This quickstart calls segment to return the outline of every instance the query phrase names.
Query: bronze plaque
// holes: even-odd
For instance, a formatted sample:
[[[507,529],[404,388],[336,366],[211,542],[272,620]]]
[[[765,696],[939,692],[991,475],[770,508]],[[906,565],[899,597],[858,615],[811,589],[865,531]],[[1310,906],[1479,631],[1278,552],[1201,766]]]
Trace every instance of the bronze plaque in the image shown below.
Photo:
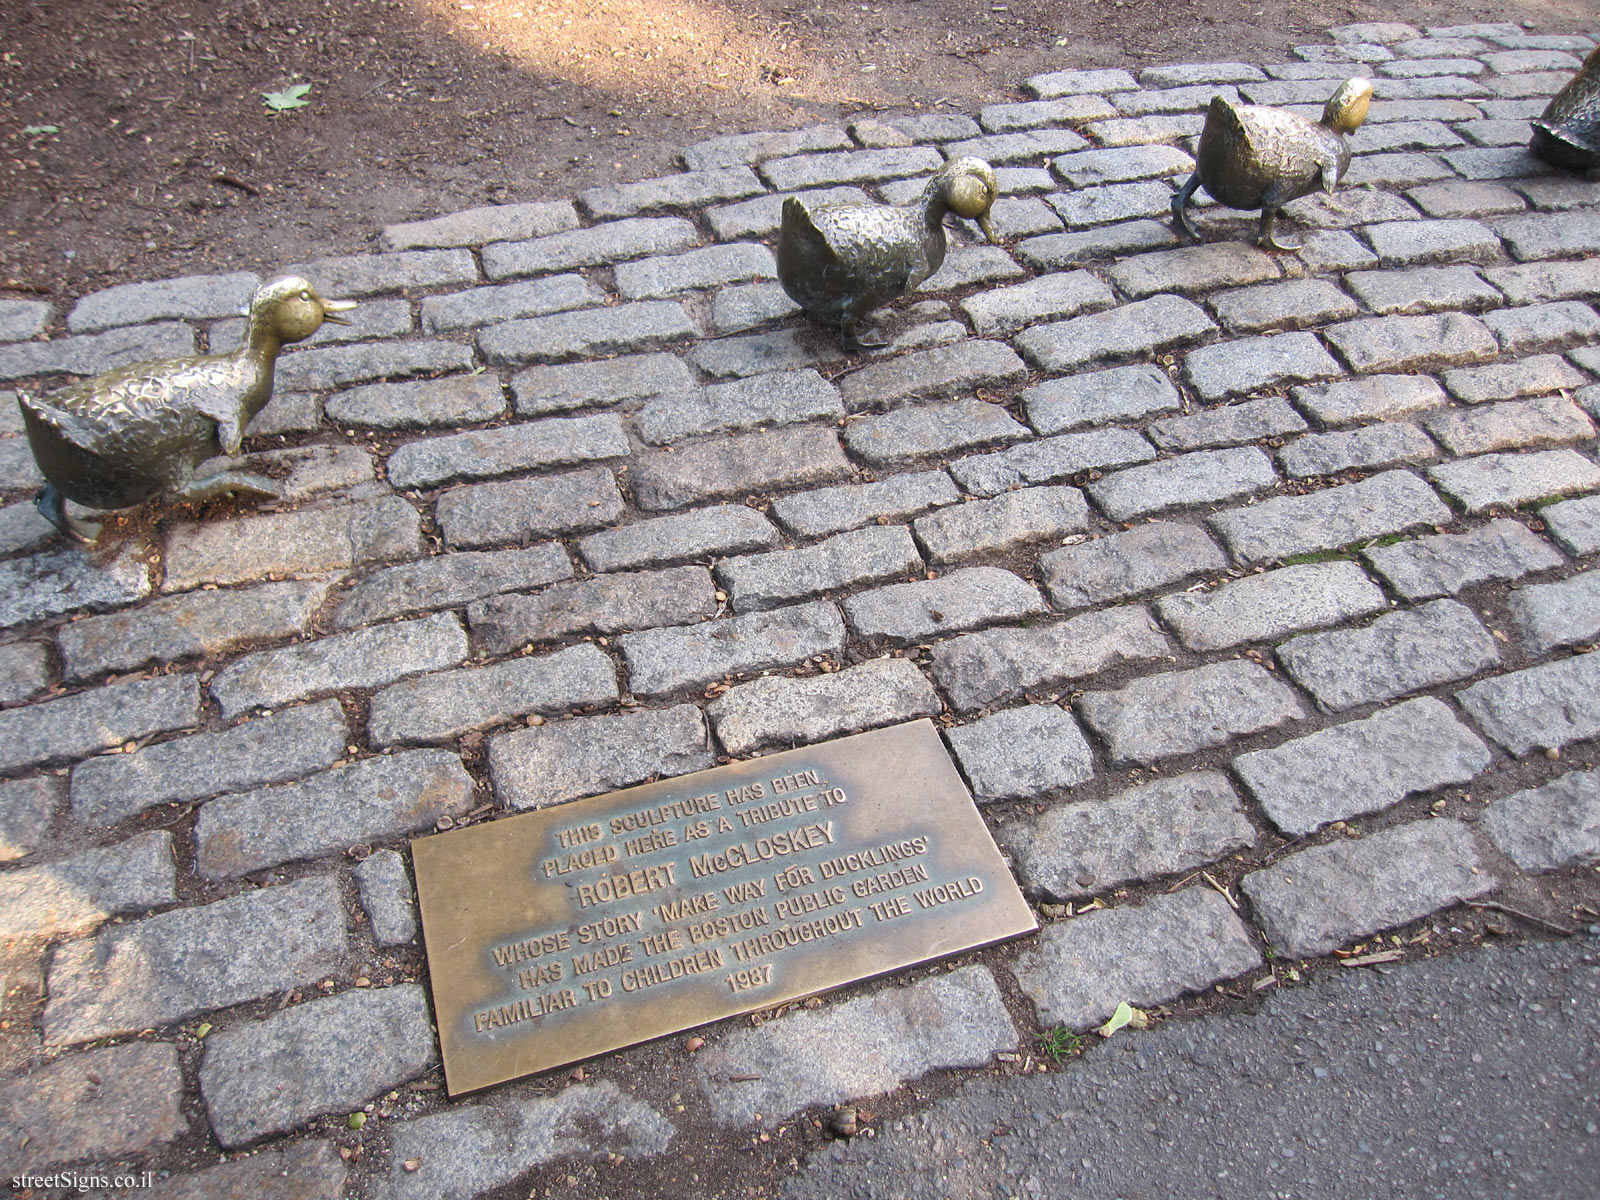
[[[414,867],[447,1088],[455,1095],[1034,930],[1034,920],[931,722],[922,720],[413,840]]]

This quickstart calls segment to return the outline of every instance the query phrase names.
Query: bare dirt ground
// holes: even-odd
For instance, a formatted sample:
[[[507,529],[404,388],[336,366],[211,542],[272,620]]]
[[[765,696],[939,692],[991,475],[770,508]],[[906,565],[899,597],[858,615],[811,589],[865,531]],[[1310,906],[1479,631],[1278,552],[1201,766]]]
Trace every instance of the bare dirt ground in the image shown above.
[[[640,179],[671,171],[679,147],[716,133],[794,127],[879,111],[964,110],[1012,96],[1027,75],[1056,68],[1241,58],[1261,62],[1289,57],[1292,44],[1323,40],[1329,24],[1396,19],[1423,25],[1523,19],[1540,28],[1574,28],[1595,16],[1590,0],[1544,0],[1292,3],[1276,0],[590,0],[7,0],[0,20],[0,294],[65,300],[113,283],[233,269],[268,271],[297,259],[362,250],[381,225],[482,204],[568,197],[589,184]],[[306,107],[273,115],[261,96],[307,82]]]

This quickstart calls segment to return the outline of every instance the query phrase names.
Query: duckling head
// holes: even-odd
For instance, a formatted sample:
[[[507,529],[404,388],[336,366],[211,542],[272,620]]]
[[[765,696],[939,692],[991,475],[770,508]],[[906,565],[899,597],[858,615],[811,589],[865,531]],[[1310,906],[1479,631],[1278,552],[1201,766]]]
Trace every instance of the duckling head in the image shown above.
[[[975,219],[990,242],[997,244],[999,240],[991,224],[990,211],[998,193],[998,184],[994,169],[986,162],[976,158],[966,157],[953,160],[941,170],[944,197],[949,209],[967,219]]]
[[[1347,135],[1353,133],[1365,120],[1373,94],[1373,86],[1368,79],[1357,77],[1345,81],[1326,104],[1321,123],[1338,133]]]
[[[299,276],[284,276],[262,285],[253,296],[249,306],[251,341],[260,336],[269,336],[280,344],[299,342],[311,336],[325,320],[340,324],[350,324],[342,314],[356,307],[354,302],[323,299],[308,280]]]

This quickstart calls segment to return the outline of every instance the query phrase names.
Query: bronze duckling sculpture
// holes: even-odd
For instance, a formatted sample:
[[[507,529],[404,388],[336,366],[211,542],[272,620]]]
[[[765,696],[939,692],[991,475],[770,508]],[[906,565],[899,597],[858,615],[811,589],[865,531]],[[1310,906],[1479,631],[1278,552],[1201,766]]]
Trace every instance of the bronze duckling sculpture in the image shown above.
[[[1276,237],[1276,222],[1283,205],[1319,190],[1331,195],[1349,168],[1351,154],[1347,138],[1364,122],[1373,93],[1372,83],[1360,77],[1345,81],[1327,103],[1319,122],[1279,108],[1232,104],[1220,95],[1212,98],[1196,154],[1196,169],[1171,203],[1175,223],[1182,232],[1198,239],[1184,209],[1198,186],[1220,203],[1233,209],[1261,209],[1259,244],[1276,250],[1296,250],[1301,244],[1282,242]]]
[[[796,196],[785,200],[777,246],[777,276],[787,296],[807,311],[840,329],[845,350],[883,347],[884,341],[862,342],[856,325],[869,311],[910,292],[940,268],[946,256],[945,216],[949,211],[978,222],[989,242],[998,243],[989,215],[999,189],[993,167],[977,158],[957,158],[945,164],[928,182],[920,198],[907,205],[850,204],[830,205],[810,209]]]
[[[1578,73],[1552,99],[1539,118],[1532,122],[1533,134],[1530,147],[1533,152],[1554,165],[1579,170],[1593,170],[1600,167],[1600,46],[1587,57]]]
[[[230,469],[194,479],[194,468],[215,454],[237,455],[246,426],[271,398],[276,358],[282,346],[309,338],[325,320],[348,325],[341,313],[355,307],[353,302],[324,300],[304,277],[286,276],[260,286],[249,303],[247,336],[236,352],[143,362],[119,368],[37,399],[18,394],[31,451],[47,482],[35,502],[40,513],[70,537],[91,545],[101,528],[65,513],[64,500],[99,509],[127,508],[161,492],[186,501],[203,501],[234,493],[277,496],[277,484],[263,476]]]

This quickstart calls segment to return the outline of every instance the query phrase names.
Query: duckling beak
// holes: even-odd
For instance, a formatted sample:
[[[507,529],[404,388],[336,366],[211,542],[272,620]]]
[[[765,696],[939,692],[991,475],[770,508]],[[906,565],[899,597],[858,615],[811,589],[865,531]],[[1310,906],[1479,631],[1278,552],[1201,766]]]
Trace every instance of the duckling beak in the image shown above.
[[[991,244],[997,245],[1002,244],[993,227],[990,212],[986,210],[976,218],[977,223]]]
[[[347,325],[351,324],[350,320],[338,314],[350,311],[358,306],[355,301],[328,300],[323,299],[321,303],[325,320],[336,324]]]

